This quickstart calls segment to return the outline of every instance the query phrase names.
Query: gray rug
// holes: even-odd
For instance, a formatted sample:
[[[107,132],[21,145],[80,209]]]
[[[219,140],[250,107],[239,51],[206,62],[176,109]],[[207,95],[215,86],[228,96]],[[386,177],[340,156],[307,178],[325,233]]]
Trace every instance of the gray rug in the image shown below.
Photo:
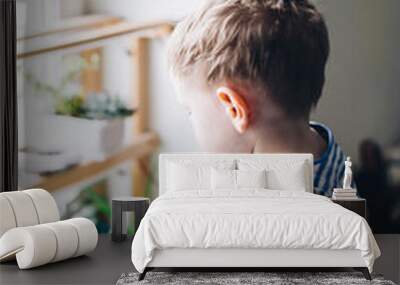
[[[395,285],[395,283],[383,279],[383,277],[378,275],[372,275],[373,281],[366,280],[361,273],[357,272],[267,272],[148,272],[144,280],[138,281],[138,273],[134,273],[122,274],[116,285],[151,284],[155,284],[159,285],[168,284],[174,285],[197,284],[230,285],[241,284],[274,284],[290,285],[295,284],[326,284],[330,285],[361,284]]]

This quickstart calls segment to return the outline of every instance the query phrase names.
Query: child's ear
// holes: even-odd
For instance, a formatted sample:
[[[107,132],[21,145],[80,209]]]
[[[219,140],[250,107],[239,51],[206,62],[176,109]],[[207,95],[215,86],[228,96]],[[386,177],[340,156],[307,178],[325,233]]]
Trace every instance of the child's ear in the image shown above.
[[[244,133],[248,127],[249,123],[249,115],[250,117],[249,109],[245,100],[243,96],[237,92],[228,87],[219,87],[216,92],[218,101],[222,104],[225,109],[226,113],[227,114],[236,130],[240,133]]]

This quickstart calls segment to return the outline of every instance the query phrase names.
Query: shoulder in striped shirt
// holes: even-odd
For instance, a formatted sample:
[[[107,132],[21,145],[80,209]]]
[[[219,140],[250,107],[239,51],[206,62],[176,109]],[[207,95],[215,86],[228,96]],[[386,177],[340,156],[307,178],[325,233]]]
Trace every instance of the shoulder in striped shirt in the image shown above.
[[[322,138],[326,140],[327,144],[327,149],[320,158],[314,161],[314,193],[326,196],[331,197],[333,188],[341,188],[344,172],[344,162],[346,158],[342,150],[335,140],[331,130],[323,124],[315,122],[310,122],[310,127],[314,129]]]

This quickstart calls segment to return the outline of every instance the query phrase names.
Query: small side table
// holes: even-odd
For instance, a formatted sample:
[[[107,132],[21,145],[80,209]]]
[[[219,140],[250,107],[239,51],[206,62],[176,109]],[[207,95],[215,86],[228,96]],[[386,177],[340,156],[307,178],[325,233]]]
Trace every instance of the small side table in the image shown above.
[[[349,200],[341,199],[332,199],[333,202],[342,206],[343,207],[356,213],[362,217],[366,219],[366,200],[362,198],[357,198]]]
[[[135,218],[135,231],[138,229],[139,225],[147,210],[150,202],[148,198],[140,197],[123,197],[112,199],[112,241],[122,241],[126,239],[127,235],[127,218],[124,212],[134,212]]]

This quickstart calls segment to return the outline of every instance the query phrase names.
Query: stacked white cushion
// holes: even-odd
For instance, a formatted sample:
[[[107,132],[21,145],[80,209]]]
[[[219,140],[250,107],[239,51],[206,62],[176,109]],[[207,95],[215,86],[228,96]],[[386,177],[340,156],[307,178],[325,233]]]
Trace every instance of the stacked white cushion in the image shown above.
[[[57,206],[51,194],[42,189],[30,189],[28,190],[20,191],[4,192],[0,193],[1,216],[2,218],[0,224],[0,236],[10,229],[15,227],[30,226],[45,223],[58,221],[60,218]]]
[[[94,224],[90,220],[83,218],[73,218],[75,219],[65,220],[64,222],[73,226],[78,234],[78,246],[76,251],[74,257],[82,255],[94,250],[97,244],[98,236],[97,230]]]
[[[54,222],[60,220],[59,212],[55,201],[49,192],[42,189],[30,189],[19,192],[29,195],[33,202],[39,220],[39,224]]]
[[[51,261],[57,249],[57,244],[52,231],[45,227],[38,225],[37,226],[21,227],[12,229],[6,232],[0,239],[0,261],[12,259],[16,257],[18,265],[20,269],[26,269],[45,264]]]
[[[82,255],[91,251],[97,246],[97,231],[94,225],[89,219],[81,218],[73,219],[52,223],[26,227],[15,228],[8,231],[0,238],[0,259],[6,258],[10,255],[16,254],[18,265],[21,269],[26,269],[61,260]]]
[[[55,239],[57,242],[57,246],[55,254],[51,261],[54,262],[66,259],[74,256],[77,251],[79,242],[79,238],[78,233],[74,228],[72,228],[70,224],[66,223],[66,221],[62,221],[60,222],[50,223],[43,225],[46,228],[50,229],[53,235],[55,235]]]
[[[34,205],[32,200],[29,195],[21,191],[16,191],[12,192],[5,192],[1,193],[2,197],[7,199],[11,206],[16,224],[17,227],[30,226],[38,224],[39,222],[38,216]]]
[[[16,223],[15,217],[10,203],[5,197],[0,194],[0,237],[7,231],[17,226]]]
[[[47,191],[40,189],[29,189],[31,190],[7,192],[0,193],[0,261],[10,260],[16,257],[19,267],[23,269],[39,266],[44,264],[82,255],[94,250],[97,244],[98,234],[95,225],[89,220],[85,218],[76,218],[59,222],[59,214],[57,206],[53,198]]]

